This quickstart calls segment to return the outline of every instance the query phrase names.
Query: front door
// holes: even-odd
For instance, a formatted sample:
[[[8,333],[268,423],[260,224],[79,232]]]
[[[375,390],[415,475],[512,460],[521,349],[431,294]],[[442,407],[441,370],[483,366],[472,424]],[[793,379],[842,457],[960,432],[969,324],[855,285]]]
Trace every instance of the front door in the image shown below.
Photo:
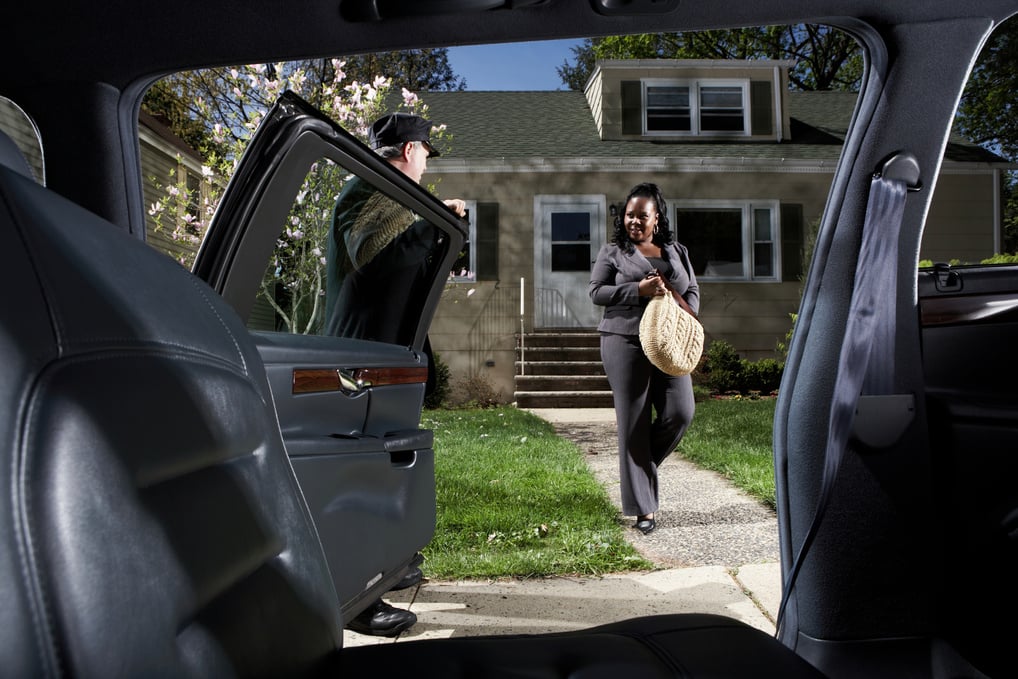
[[[595,327],[601,318],[602,310],[591,302],[588,293],[591,269],[599,248],[605,241],[606,198],[602,195],[540,195],[535,198],[535,262],[534,319],[535,327]]]

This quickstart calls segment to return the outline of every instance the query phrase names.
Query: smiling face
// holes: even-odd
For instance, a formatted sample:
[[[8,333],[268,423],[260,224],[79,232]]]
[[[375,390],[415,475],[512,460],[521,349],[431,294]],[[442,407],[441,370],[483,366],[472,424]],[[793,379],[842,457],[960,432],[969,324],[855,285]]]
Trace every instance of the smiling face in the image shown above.
[[[624,215],[624,223],[629,239],[634,243],[650,242],[656,230],[658,221],[658,212],[656,203],[652,198],[638,195],[631,197],[627,204]]]

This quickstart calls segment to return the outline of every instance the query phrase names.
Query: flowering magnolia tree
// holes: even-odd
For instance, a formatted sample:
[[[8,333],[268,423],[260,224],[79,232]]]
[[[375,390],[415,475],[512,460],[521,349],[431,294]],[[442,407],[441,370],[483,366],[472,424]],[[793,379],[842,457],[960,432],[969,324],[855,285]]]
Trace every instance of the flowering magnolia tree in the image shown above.
[[[177,96],[190,102],[191,113],[207,127],[211,141],[206,150],[199,184],[175,173],[164,184],[151,177],[161,196],[148,210],[157,230],[167,233],[174,246],[169,254],[191,269],[199,246],[218,205],[227,179],[231,176],[247,144],[275,99],[289,89],[312,103],[355,136],[366,139],[370,123],[385,112],[391,90],[391,80],[378,75],[370,82],[347,81],[343,61],[333,60],[310,77],[307,65],[295,64],[254,65],[177,75],[171,85]],[[280,234],[258,296],[271,306],[278,320],[290,333],[319,333],[323,324],[325,254],[333,207],[348,173],[324,158],[311,167],[285,224],[280,224]],[[416,95],[403,88],[400,110],[427,116],[427,109]],[[443,138],[445,126],[436,129],[435,136]]]

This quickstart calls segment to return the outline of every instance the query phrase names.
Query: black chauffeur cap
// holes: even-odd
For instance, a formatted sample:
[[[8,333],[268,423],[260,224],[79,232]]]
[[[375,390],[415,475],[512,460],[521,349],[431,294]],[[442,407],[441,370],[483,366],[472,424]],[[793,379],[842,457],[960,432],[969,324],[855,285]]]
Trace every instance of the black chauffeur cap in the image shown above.
[[[371,127],[369,134],[369,145],[374,149],[389,146],[397,146],[407,142],[418,141],[424,143],[429,152],[428,157],[440,156],[439,152],[435,150],[430,141],[431,122],[419,116],[406,113],[393,113],[384,116],[375,121]]]

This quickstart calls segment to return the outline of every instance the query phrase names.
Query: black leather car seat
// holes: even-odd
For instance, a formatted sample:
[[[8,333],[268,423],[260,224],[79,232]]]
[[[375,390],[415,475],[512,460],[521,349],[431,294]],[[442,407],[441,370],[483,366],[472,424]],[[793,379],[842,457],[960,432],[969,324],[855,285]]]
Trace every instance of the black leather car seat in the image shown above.
[[[4,495],[0,510],[0,667],[6,676],[154,677],[159,676],[501,677],[818,676],[812,667],[770,636],[735,620],[705,615],[658,616],[576,633],[422,641],[342,650],[342,621],[326,560],[283,447],[261,360],[241,321],[213,291],[173,261],[12,169],[25,161],[0,142],[0,237],[5,255],[0,344],[0,434]]]

